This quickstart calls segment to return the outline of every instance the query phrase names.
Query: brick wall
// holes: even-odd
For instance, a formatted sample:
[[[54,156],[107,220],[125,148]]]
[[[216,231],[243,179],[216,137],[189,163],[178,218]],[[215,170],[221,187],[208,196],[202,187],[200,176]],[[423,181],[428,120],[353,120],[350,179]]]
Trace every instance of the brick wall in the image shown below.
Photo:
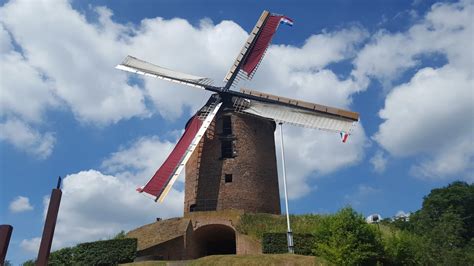
[[[275,122],[243,114],[222,111],[217,114],[214,127],[210,128],[198,147],[186,165],[186,177],[184,213],[189,212],[191,207],[194,203],[199,210],[215,210],[238,209],[250,212],[258,212],[280,214],[280,203],[274,138]],[[232,158],[221,159],[222,117],[230,114],[231,119],[233,136],[224,137],[233,139],[233,145],[236,157]],[[232,174],[232,182],[225,183],[225,174]]]

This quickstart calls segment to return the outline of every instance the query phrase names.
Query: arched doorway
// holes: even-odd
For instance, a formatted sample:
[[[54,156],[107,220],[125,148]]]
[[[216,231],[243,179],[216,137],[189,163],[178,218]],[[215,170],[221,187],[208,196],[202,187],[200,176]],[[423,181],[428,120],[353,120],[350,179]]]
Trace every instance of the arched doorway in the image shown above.
[[[194,232],[194,238],[193,236],[195,247],[196,257],[201,257],[210,255],[227,254],[236,254],[236,237],[235,230],[229,226],[218,224],[214,224],[210,225],[206,225],[199,228]]]

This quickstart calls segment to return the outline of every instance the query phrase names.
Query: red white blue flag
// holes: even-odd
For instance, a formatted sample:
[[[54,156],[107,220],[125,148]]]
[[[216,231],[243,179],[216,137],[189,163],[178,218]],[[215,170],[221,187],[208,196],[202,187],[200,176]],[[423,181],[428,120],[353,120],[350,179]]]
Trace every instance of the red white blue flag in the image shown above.
[[[291,26],[293,26],[293,20],[291,18],[284,16],[282,16],[280,20],[280,23],[285,24]]]
[[[348,138],[349,134],[344,132],[340,132],[341,139],[343,143],[347,143],[346,142]]]

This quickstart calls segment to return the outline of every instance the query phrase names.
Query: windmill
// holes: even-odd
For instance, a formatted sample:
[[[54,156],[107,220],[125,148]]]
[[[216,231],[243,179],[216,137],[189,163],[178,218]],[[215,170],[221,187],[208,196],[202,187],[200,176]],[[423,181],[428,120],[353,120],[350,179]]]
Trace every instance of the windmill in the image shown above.
[[[276,173],[276,164],[273,134],[276,122],[337,132],[341,133],[344,143],[353,126],[359,119],[358,113],[331,107],[273,95],[248,89],[234,90],[240,79],[250,80],[254,75],[280,23],[292,25],[292,20],[282,15],[272,14],[264,10],[224,80],[225,86],[214,86],[211,79],[178,72],[149,63],[128,55],[116,68],[134,73],[157,78],[214,92],[205,105],[188,121],[185,131],[172,151],[165,161],[146,185],[137,189],[141,193],[149,194],[157,201],[162,202],[187,163],[192,165],[190,173],[197,174],[197,178],[203,175],[202,168],[205,151],[209,155],[218,143],[220,147],[221,158],[209,156],[208,161],[224,160],[228,159],[236,164],[233,146],[236,139],[231,131],[231,124],[239,122],[245,134],[258,131],[268,135],[271,144],[263,144],[267,149],[268,158],[263,157],[257,143],[249,144],[250,150],[258,152],[255,156],[258,160],[254,164],[257,173],[251,177],[256,183],[246,182],[248,190],[259,189],[259,197],[244,195],[246,189],[230,189],[242,201],[249,201],[245,207],[253,211],[280,213],[279,201],[278,180]],[[218,204],[225,203],[216,199],[199,199],[198,180],[190,181],[190,186],[186,185],[186,198],[191,198],[190,202],[185,207],[185,212],[199,210],[215,210]],[[262,166],[258,164],[262,161],[268,161],[269,166],[263,179],[259,170]],[[211,190],[206,182],[205,188],[213,191],[204,193],[206,195],[218,193],[219,185]],[[221,208],[240,206],[234,199]],[[232,174],[224,174],[224,183],[232,182]],[[210,137],[215,131],[216,126],[219,127],[219,138]],[[245,166],[253,169],[250,162],[246,161]],[[270,206],[262,201],[277,202]],[[246,124],[253,124],[254,128],[249,129]],[[190,191],[188,196],[188,189],[194,186],[194,192]],[[243,136],[237,141],[245,141]],[[210,167],[204,169],[211,173]],[[216,117],[220,122],[216,125]],[[230,115],[236,117],[227,119]],[[240,120],[233,121],[238,116]],[[216,175],[221,175],[223,170]],[[229,199],[233,197],[223,197]]]

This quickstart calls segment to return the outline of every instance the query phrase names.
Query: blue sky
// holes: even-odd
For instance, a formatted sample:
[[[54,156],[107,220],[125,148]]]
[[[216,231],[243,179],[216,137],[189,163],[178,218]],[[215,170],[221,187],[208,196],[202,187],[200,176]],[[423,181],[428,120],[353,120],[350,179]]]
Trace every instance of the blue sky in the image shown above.
[[[160,205],[134,191],[136,187],[144,184],[170,152],[190,115],[205,102],[209,93],[156,80],[129,75],[113,68],[128,54],[177,70],[212,78],[219,84],[263,9],[292,17],[296,24],[292,27],[280,27],[264,60],[253,80],[241,85],[265,92],[353,110],[361,113],[361,120],[346,144],[342,144],[337,134],[286,126],[285,137],[291,213],[331,213],[349,204],[365,215],[379,213],[384,217],[419,209],[424,196],[433,188],[443,186],[455,180],[474,181],[474,110],[473,1],[450,2],[420,1],[259,1],[257,5],[251,1],[192,1],[0,1],[0,222],[15,226],[7,258],[17,263],[35,257],[43,224],[44,207],[59,175],[64,176],[63,197],[53,249],[108,237],[122,230],[127,230],[153,221],[155,217],[173,217],[182,215],[183,176],[177,183],[164,203]]]

